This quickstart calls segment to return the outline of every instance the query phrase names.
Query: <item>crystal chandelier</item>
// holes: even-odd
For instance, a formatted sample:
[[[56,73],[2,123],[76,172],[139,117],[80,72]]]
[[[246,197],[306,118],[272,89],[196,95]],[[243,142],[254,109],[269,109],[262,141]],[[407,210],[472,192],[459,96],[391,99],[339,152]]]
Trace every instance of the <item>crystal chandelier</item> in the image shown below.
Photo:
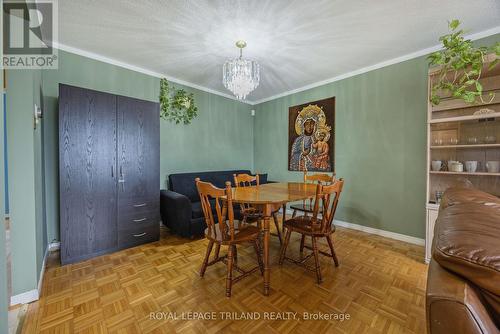
[[[226,61],[223,66],[223,83],[226,88],[232,92],[238,99],[242,100],[259,85],[260,77],[260,65],[255,61],[242,58],[242,49],[247,45],[245,41],[236,41],[236,45],[240,50],[240,54],[239,58],[236,58]]]

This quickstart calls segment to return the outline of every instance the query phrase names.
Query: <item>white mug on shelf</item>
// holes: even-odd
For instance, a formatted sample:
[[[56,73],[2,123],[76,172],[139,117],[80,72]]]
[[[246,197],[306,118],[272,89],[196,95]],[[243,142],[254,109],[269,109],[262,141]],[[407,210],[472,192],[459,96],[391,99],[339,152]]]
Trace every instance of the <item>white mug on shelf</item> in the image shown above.
[[[432,171],[440,171],[442,166],[442,161],[438,160],[436,161],[432,161],[431,163],[431,167]]]
[[[486,164],[486,168],[489,173],[498,173],[500,170],[500,161],[487,161]]]
[[[448,171],[452,171],[451,168],[451,167],[454,163],[458,163],[458,161],[450,160],[448,160],[447,163]]]
[[[467,172],[471,173],[475,173],[477,171],[478,163],[477,161],[465,161],[465,168]]]
[[[454,162],[450,165],[452,166],[448,166],[449,171],[454,172],[463,172],[463,164],[459,162]]]

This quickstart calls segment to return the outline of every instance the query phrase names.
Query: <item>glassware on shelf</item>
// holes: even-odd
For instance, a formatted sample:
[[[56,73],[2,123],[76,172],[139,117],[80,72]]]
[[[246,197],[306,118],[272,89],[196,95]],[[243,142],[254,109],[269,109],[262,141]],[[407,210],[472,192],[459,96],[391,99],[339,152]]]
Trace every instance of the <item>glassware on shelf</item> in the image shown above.
[[[451,145],[457,145],[459,141],[458,142],[458,138],[454,137],[452,137],[448,139],[448,143]]]
[[[438,146],[443,145],[443,140],[440,138],[435,138],[433,141],[433,145]]]
[[[478,138],[474,136],[472,136],[467,138],[467,144],[472,145],[479,144],[480,142]]]
[[[443,191],[436,191],[435,193],[436,203],[439,204],[440,204],[443,194]]]
[[[494,135],[486,135],[484,138],[484,142],[487,144],[495,144],[497,140],[496,136]]]

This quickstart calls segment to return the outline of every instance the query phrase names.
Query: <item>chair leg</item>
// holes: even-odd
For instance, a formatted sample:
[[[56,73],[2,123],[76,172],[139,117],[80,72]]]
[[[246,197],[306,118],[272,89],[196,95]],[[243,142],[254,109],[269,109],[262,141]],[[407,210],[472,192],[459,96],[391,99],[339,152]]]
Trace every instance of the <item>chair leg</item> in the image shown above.
[[[200,277],[203,277],[206,270],[209,259],[214,243],[214,241],[210,240],[208,245],[204,260],[201,267],[200,272]]]
[[[232,282],[233,260],[233,246],[229,245],[228,249],[227,262],[227,268],[226,287],[226,297],[230,297],[231,296]]]
[[[282,244],[282,235],[280,231],[278,217],[276,212],[274,215],[273,213],[273,219],[277,232],[277,233],[279,240],[280,244]]]
[[[221,246],[218,242],[216,245],[214,256],[214,260],[218,260],[219,258],[220,246]]]
[[[305,244],[305,235],[303,235],[301,236],[300,249],[300,253],[303,253],[304,248]]]
[[[234,265],[237,265],[238,261],[238,258],[237,249],[236,245],[232,245],[233,249],[233,259]]]
[[[262,276],[264,273],[264,268],[262,258],[262,254],[258,240],[256,240],[258,239],[254,240],[253,244],[256,254],[260,271]]]
[[[280,254],[279,263],[281,265],[283,264],[286,252],[286,248],[287,249],[291,234],[291,229],[286,229],[287,233],[286,234],[284,243],[282,246]]]
[[[336,267],[340,266],[339,265],[338,259],[334,250],[333,241],[331,235],[329,235],[326,237],[331,253],[332,257],[334,261]]]
[[[297,211],[295,208],[292,214],[292,218],[295,218]]]
[[[258,239],[261,252],[261,256],[262,255],[263,245],[264,232],[263,228],[262,219],[259,219],[257,224],[259,231],[260,229],[259,237]]]
[[[312,240],[312,245],[315,262],[315,266],[317,279],[318,284],[320,284],[322,281],[320,264],[319,259],[319,254],[317,245],[316,238],[315,236],[311,236]]]

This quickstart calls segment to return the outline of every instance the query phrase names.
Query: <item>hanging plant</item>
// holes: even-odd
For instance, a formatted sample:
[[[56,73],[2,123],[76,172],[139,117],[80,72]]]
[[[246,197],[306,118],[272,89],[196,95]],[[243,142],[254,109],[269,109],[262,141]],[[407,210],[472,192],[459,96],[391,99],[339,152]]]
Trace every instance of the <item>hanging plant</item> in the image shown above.
[[[160,115],[162,119],[177,123],[190,124],[193,118],[197,117],[197,108],[194,101],[194,97],[192,93],[187,93],[184,89],[176,90],[173,86],[169,86],[168,82],[164,77],[160,81],[160,94],[159,98],[160,104]]]
[[[494,68],[498,63],[500,55],[500,42],[491,47],[474,47],[472,41],[464,38],[464,31],[459,29],[460,21],[455,19],[449,22],[450,33],[439,38],[443,45],[443,50],[435,52],[428,56],[430,65],[439,65],[440,68],[437,74],[437,81],[432,85],[430,102],[435,105],[439,105],[441,98],[438,92],[446,91],[450,93],[451,97],[464,100],[465,102],[474,103],[478,97],[482,103],[489,103],[483,99],[483,87],[479,81],[481,77],[482,72],[485,61],[485,56],[489,53],[496,53],[497,59],[490,63],[489,69]],[[494,96],[490,91],[489,97],[491,102]]]

